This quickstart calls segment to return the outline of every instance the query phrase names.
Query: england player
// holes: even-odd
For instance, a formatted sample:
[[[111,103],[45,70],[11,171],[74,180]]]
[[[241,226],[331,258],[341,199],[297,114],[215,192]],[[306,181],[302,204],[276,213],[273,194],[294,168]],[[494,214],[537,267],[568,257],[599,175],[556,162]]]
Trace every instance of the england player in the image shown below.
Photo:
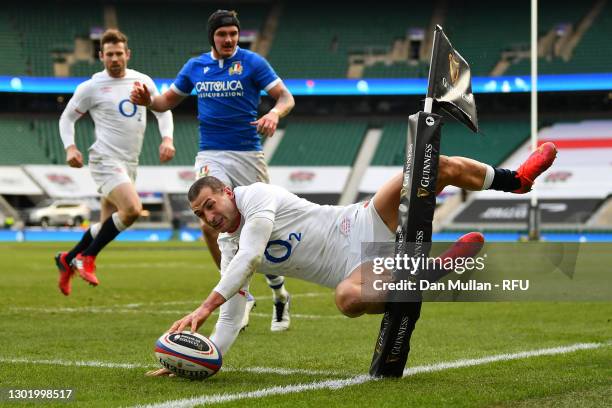
[[[74,125],[86,112],[90,113],[95,125],[95,142],[89,149],[89,170],[102,196],[100,222],[92,225],[84,234],[80,241],[70,251],[57,254],[55,259],[59,272],[59,288],[66,297],[71,291],[71,279],[76,269],[81,277],[95,287],[99,282],[96,275],[95,259],[99,252],[122,231],[132,225],[139,216],[142,206],[134,185],[139,156],[142,146],[145,131],[147,109],[136,105],[128,99],[134,82],[146,83],[153,94],[157,94],[157,89],[150,77],[127,67],[130,55],[126,36],[118,30],[110,29],[105,31],[101,39],[100,59],[103,63],[105,70],[94,74],[92,78],[80,84],[62,114],[59,123],[60,134],[66,151],[66,161],[70,167],[79,168],[83,166],[83,158],[74,141],[75,133]],[[159,150],[159,158],[162,163],[171,160],[176,152],[173,143],[173,120],[171,112],[159,113],[155,112],[162,140]]]
[[[136,84],[130,99],[137,104],[147,106],[156,111],[165,111],[178,105],[195,89],[198,100],[198,113],[200,135],[199,152],[195,161],[196,177],[215,176],[231,188],[259,182],[269,183],[268,173],[262,150],[260,134],[269,137],[274,134],[280,118],[287,115],[294,106],[294,98],[265,59],[253,52],[238,47],[240,24],[235,11],[219,10],[211,14],[208,20],[208,38],[212,51],[191,59],[184,65],[170,89],[159,96],[151,96],[145,84]],[[290,297],[285,288],[283,276],[267,274],[266,279],[273,292],[274,304],[271,331],[285,331],[290,325],[289,309]],[[217,242],[218,232],[202,223],[203,234],[215,263],[221,268],[221,255]],[[265,115],[257,120],[257,109],[262,89],[276,101],[275,106]],[[248,323],[248,314],[255,301],[249,293],[249,301],[242,325],[244,328]]]
[[[284,274],[334,288],[336,305],[343,314],[349,317],[357,317],[366,313],[383,313],[385,302],[372,302],[361,298],[361,286],[368,268],[362,263],[361,242],[394,242],[397,225],[403,174],[398,174],[381,187],[370,202],[353,204],[348,206],[320,206],[300,198],[279,187],[258,183],[232,190],[214,177],[206,177],[195,182],[189,190],[188,197],[194,214],[221,233],[219,240],[222,255],[222,275],[219,282],[199,308],[176,322],[170,327],[169,332],[179,332],[187,328],[196,331],[219,306],[220,311],[215,330],[211,338],[224,356],[237,336],[240,321],[246,302],[245,295],[253,272],[272,273],[282,270]],[[535,179],[551,166],[556,156],[556,147],[551,143],[544,143],[515,171],[495,168],[468,158],[441,156],[437,187],[438,194],[447,185],[454,185],[467,190],[494,189],[521,194],[529,191]],[[442,258],[475,256],[484,240],[481,234],[471,233],[463,237],[459,242],[470,242],[476,245],[452,248]],[[148,373],[151,375],[165,375],[169,373],[165,368]],[[414,321],[418,319],[418,309]]]

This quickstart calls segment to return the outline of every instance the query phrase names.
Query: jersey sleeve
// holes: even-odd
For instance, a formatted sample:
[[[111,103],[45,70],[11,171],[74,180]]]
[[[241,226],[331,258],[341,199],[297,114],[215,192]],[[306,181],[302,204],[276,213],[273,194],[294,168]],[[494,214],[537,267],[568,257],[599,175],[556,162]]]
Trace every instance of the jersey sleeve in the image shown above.
[[[281,80],[270,65],[267,60],[257,54],[254,54],[254,60],[253,58],[254,68],[254,81],[258,88],[267,92],[270,89],[277,85]]]
[[[71,110],[75,110],[82,114],[86,113],[92,107],[93,103],[91,82],[92,81],[88,80],[78,85],[66,109],[70,108]]]
[[[182,68],[178,74],[174,82],[170,87],[180,95],[186,96],[190,94],[193,90],[194,86],[191,76],[192,67],[193,63],[193,59],[190,59]]]

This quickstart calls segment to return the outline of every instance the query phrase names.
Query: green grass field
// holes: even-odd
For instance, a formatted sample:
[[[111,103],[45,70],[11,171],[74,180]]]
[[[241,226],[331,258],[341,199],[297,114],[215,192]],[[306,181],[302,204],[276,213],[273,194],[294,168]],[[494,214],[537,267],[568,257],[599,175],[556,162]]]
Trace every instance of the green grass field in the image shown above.
[[[357,319],[343,318],[335,308],[332,290],[288,278],[288,288],[294,296],[292,327],[287,333],[269,332],[272,303],[262,275],[254,278],[251,290],[259,300],[248,327],[224,359],[224,370],[208,380],[196,382],[178,378],[148,378],[144,372],[157,366],[152,350],[156,339],[175,320],[194,309],[215,285],[218,275],[207,252],[200,243],[112,244],[98,257],[99,288],[92,288],[77,277],[71,297],[62,296],[56,286],[57,275],[52,258],[57,250],[68,248],[69,244],[56,243],[0,244],[0,291],[0,388],[6,401],[7,389],[74,389],[73,401],[48,403],[43,406],[113,407],[165,403],[163,406],[230,405],[276,407],[344,406],[505,407],[599,407],[612,405],[612,303],[552,303],[425,303],[414,334],[408,367],[416,367],[413,374],[400,379],[375,381],[362,375],[367,373],[381,317],[368,315]],[[590,342],[577,351],[572,348],[520,355],[514,353],[577,345]],[[216,319],[209,320],[200,331],[208,336]],[[39,406],[35,403],[13,402],[15,406]],[[445,364],[466,359],[477,359],[469,363]],[[485,359],[504,354],[510,356]]]

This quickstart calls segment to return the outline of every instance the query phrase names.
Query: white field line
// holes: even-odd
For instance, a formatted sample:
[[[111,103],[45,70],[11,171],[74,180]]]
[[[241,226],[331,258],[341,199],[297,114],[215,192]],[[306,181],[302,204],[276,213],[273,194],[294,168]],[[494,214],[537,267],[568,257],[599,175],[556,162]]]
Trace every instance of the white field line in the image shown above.
[[[351,378],[319,381],[292,385],[265,388],[253,391],[229,394],[206,395],[192,398],[173,400],[155,404],[145,405],[138,405],[139,408],[184,408],[193,407],[197,405],[222,403],[239,400],[261,398],[274,395],[283,395],[323,389],[337,390],[347,387],[378,380],[378,379],[365,374],[349,377]],[[508,361],[543,356],[564,354],[582,350],[594,349],[611,345],[607,343],[580,343],[566,346],[495,355],[473,359],[465,359],[409,368],[404,371],[404,377],[420,374],[457,368],[488,364],[501,361]]]
[[[185,315],[191,313],[193,310],[142,310],[131,308],[99,307],[81,307],[71,308],[67,307],[53,308],[19,307],[8,308],[9,312],[30,312],[54,314],[59,313],[82,313],[105,314],[151,314],[174,315]],[[321,319],[349,319],[345,316],[340,314],[332,315],[323,315],[301,314],[291,313],[292,318],[316,320]],[[249,316],[258,317],[270,318],[271,314],[251,312]]]
[[[193,269],[193,263],[185,262],[142,262],[138,263],[101,263],[97,264],[97,268],[114,269],[168,269],[181,268],[186,269],[188,268]],[[27,267],[32,271],[49,270],[48,266],[36,263],[38,264],[28,264]]]
[[[123,307],[134,308],[143,306],[147,306],[172,305],[181,305],[188,304],[196,306],[202,302],[202,299],[198,300],[178,301],[159,302],[139,303],[132,303],[124,305]],[[311,292],[290,294],[292,298],[308,298],[328,296],[331,297],[333,292]],[[274,297],[271,294],[266,296],[255,296],[256,300],[270,300]]]
[[[0,357],[0,363],[17,364],[50,365],[73,367],[87,367],[100,368],[123,369],[149,369],[162,368],[158,365],[154,364],[124,363],[119,363],[99,361],[75,361],[56,359],[39,359],[17,358],[4,358]],[[228,372],[246,372],[258,374],[297,375],[325,376],[334,377],[350,375],[350,373],[327,370],[317,370],[268,367],[229,367],[223,366],[221,371]]]

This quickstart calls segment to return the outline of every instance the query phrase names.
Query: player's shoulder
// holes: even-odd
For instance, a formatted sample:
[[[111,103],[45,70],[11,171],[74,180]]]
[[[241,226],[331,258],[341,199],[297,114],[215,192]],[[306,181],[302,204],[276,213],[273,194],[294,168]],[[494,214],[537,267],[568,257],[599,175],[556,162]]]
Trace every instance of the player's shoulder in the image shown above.
[[[234,191],[237,196],[241,196],[246,197],[255,196],[260,194],[264,194],[270,191],[270,185],[265,183],[257,182],[246,186],[239,186],[234,188]]]
[[[90,90],[97,84],[102,80],[103,75],[106,71],[102,71],[92,75],[92,76],[79,84],[77,86],[75,90],[75,93],[81,93],[86,92]]]
[[[249,61],[263,61],[266,59],[259,54],[253,51],[247,50],[248,49],[239,48],[237,52],[236,57]]]
[[[123,79],[130,81],[138,81],[143,82],[150,85],[150,84],[154,84],[154,82],[152,78],[148,75],[139,71],[132,69],[126,69],[126,74],[124,78]]]
[[[261,182],[257,182],[246,186],[240,186],[233,189],[236,197],[236,201],[239,206],[247,206],[251,204],[261,203],[270,201],[282,194],[282,188],[269,184]]]
[[[213,59],[211,55],[211,52],[206,52],[199,55],[192,57],[187,61],[185,65],[190,65],[205,64],[209,63],[214,60]]]
[[[134,69],[128,68],[127,70],[126,68],[126,73],[124,78],[131,79],[146,79],[151,80],[150,76]]]

